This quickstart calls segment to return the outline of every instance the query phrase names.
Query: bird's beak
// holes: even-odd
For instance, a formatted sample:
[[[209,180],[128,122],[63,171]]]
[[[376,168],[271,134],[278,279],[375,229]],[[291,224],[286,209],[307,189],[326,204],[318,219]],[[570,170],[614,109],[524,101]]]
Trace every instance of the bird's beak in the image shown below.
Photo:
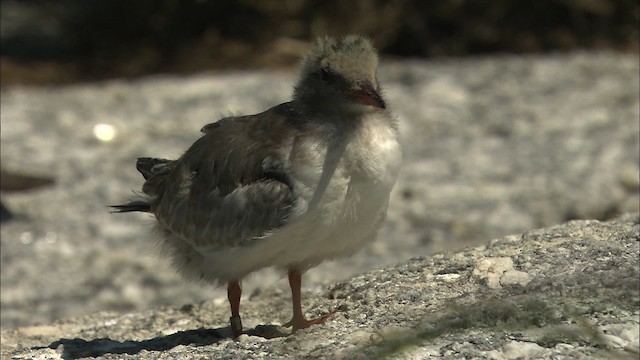
[[[382,98],[370,83],[366,83],[362,84],[356,89],[351,90],[347,92],[347,97],[353,101],[362,104],[382,109],[386,109],[386,104]]]

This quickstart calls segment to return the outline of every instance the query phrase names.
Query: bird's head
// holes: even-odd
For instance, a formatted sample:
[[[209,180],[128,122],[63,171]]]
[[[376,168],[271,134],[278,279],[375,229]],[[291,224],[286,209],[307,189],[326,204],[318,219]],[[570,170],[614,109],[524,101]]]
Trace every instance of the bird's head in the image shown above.
[[[356,35],[349,35],[338,41],[328,37],[319,38],[304,60],[299,81],[295,88],[294,99],[307,108],[318,110],[339,110],[347,109],[364,112],[385,109],[386,105],[380,94],[380,88],[377,78],[378,56],[370,41],[364,37]]]

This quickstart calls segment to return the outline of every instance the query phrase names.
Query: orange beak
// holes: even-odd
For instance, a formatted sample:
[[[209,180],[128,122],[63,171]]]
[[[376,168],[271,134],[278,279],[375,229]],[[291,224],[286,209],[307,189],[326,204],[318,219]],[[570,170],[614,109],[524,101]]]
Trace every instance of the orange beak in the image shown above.
[[[360,86],[360,89],[348,91],[347,96],[353,101],[362,104],[382,109],[386,108],[385,102],[371,84],[365,83]]]

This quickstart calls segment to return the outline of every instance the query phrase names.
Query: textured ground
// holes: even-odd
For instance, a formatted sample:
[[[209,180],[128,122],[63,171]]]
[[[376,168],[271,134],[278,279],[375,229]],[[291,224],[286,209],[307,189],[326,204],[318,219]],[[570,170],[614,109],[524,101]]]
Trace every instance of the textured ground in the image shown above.
[[[560,223],[573,218],[604,219],[626,211],[638,211],[639,120],[638,57],[609,53],[578,53],[523,57],[506,56],[432,62],[419,61],[385,62],[380,72],[387,99],[400,120],[407,161],[392,197],[388,219],[376,242],[352,258],[324,264],[305,275],[304,289],[316,292],[352,275],[439,251],[487,242],[493,238]],[[2,193],[2,201],[18,218],[1,226],[1,284],[2,328],[51,323],[55,320],[106,311],[122,314],[165,306],[176,307],[212,299],[203,306],[217,309],[221,325],[227,320],[224,292],[181,281],[154,250],[149,217],[142,214],[125,216],[109,214],[106,205],[123,202],[142,182],[134,166],[136,156],[176,157],[198,137],[201,126],[224,115],[257,112],[289,98],[295,73],[241,73],[215,73],[187,78],[163,76],[131,81],[117,81],[60,88],[13,88],[2,90],[1,122],[2,169],[54,175],[57,184],[42,190],[25,193]],[[245,284],[246,304],[258,295],[286,291],[286,282],[271,272],[257,274]],[[98,122],[113,125],[118,132],[112,142],[98,141],[92,132]]]
[[[483,359],[636,359],[640,353],[640,317],[639,256],[640,220],[636,212],[606,223],[595,221],[577,221],[494,240],[489,244],[450,254],[415,258],[397,265],[378,269],[333,285],[320,292],[306,292],[304,304],[310,314],[320,314],[337,307],[343,310],[324,325],[311,327],[290,336],[288,330],[280,326],[290,316],[288,293],[272,289],[253,296],[242,309],[247,333],[232,341],[227,323],[227,310],[222,301],[211,301],[196,305],[159,308],[155,310],[125,314],[103,312],[80,318],[2,332],[2,357],[17,359],[68,359],[89,358],[112,359],[382,359],[466,358]]]

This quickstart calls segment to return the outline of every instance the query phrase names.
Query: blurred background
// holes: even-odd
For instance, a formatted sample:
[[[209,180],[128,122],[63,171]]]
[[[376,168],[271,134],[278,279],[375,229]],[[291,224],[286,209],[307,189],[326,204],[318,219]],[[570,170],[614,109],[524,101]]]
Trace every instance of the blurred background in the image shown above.
[[[340,1],[256,0],[225,1],[189,0],[57,0],[1,0],[0,4],[1,76],[3,87],[17,83],[36,84],[58,84],[121,77],[136,77],[156,73],[189,73],[220,68],[286,67],[296,63],[306,50],[308,40],[322,34],[367,33],[385,55],[400,57],[428,57],[463,56],[496,53],[523,53],[557,51],[576,49],[611,49],[624,52],[638,52],[639,1],[631,0],[545,0],[524,2],[507,0],[476,1],[454,0],[432,1],[408,0],[381,1],[369,0]]]
[[[351,258],[325,263],[305,274],[304,289],[321,293],[332,282],[414,257],[485,244],[492,239],[574,219],[608,219],[639,208],[640,100],[638,53],[640,6],[637,0],[540,0],[338,1],[250,0],[228,1],[184,0],[0,0],[1,160],[1,328],[47,323],[100,311],[127,312],[213,300],[226,311],[226,291],[183,281],[153,249],[152,217],[147,214],[110,215],[107,205],[125,202],[144,181],[134,167],[137,156],[177,157],[200,136],[199,128],[226,115],[256,113],[289,99],[296,79],[296,65],[316,36],[367,33],[382,53],[380,76],[386,100],[399,120],[406,161],[391,197],[388,217],[376,241]],[[287,281],[262,271],[243,284],[248,299],[258,302],[260,292],[277,291],[288,294]],[[272,320],[289,318],[288,310]]]

